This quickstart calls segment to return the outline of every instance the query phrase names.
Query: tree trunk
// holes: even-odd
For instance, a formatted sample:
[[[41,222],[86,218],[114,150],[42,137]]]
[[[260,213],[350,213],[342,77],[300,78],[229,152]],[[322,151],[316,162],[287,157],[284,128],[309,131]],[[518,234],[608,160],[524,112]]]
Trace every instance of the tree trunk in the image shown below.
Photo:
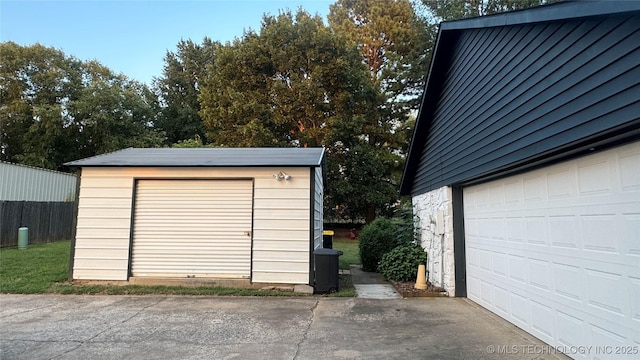
[[[369,204],[367,207],[366,215],[365,220],[366,224],[369,224],[375,219],[376,215],[375,207],[373,204]]]

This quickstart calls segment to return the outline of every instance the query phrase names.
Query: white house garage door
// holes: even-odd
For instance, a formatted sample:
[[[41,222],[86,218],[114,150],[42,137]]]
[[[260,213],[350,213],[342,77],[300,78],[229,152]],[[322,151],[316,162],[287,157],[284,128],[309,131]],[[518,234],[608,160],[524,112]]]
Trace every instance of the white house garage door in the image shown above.
[[[469,298],[551,345],[567,350],[569,355],[576,358],[609,358],[619,349],[632,351],[632,355],[623,353],[616,358],[631,358],[637,356],[640,343],[640,143],[634,143],[520,175],[463,189],[466,255],[467,289]],[[583,354],[571,346],[594,346]]]
[[[252,182],[248,180],[138,180],[136,189],[131,270],[133,276],[146,277],[216,277],[249,278],[251,266],[252,193]]]

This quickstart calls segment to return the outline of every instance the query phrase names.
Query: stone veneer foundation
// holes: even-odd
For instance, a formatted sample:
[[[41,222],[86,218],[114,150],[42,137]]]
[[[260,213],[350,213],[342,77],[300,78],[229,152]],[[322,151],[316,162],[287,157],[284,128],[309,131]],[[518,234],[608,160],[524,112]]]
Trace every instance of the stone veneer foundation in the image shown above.
[[[438,189],[413,197],[412,202],[415,216],[417,216],[418,228],[421,244],[426,250],[428,254],[427,266],[428,274],[428,280],[434,285],[444,288],[450,297],[455,295],[455,279],[453,233],[452,193],[450,187],[443,187]]]

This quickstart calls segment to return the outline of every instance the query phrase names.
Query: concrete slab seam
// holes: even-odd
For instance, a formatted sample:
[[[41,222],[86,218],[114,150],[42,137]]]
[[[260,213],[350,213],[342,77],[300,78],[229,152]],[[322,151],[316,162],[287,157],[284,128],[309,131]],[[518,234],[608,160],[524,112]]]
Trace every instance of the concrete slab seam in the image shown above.
[[[316,300],[315,304],[313,306],[310,310],[311,312],[311,316],[309,320],[306,328],[301,339],[296,345],[295,351],[293,355],[292,360],[296,359],[300,350],[300,348],[302,345],[307,339],[308,334],[313,323],[315,319],[315,311],[319,305],[319,300]]]
[[[36,312],[43,309],[49,309],[52,307],[46,306],[41,306],[43,307],[39,307],[32,309],[28,310],[14,313],[9,314],[5,316],[0,316],[0,319],[8,318],[12,317],[16,315],[19,315],[27,313]]]
[[[79,344],[77,346],[62,353],[51,357],[53,359],[59,358],[82,347],[85,343],[90,342],[94,339],[101,335],[110,330],[115,326],[121,325],[129,321],[140,314],[145,310],[153,306],[157,305],[165,300],[165,297],[155,302],[143,307],[135,313],[119,323],[111,325],[101,331],[100,331],[87,340],[79,341]]]

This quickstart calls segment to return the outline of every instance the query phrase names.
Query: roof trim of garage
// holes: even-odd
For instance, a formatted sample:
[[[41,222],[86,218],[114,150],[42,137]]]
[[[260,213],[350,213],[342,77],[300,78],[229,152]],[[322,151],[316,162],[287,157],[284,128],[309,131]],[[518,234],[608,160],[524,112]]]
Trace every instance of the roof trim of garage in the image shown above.
[[[538,6],[531,8],[513,11],[487,16],[481,16],[472,18],[442,22],[440,31],[461,30],[514,25],[518,25],[541,22],[546,22],[569,19],[576,19],[586,17],[609,15],[634,11],[638,11],[639,7],[638,3],[634,1],[565,1],[546,5]],[[577,6],[582,4],[588,3],[588,6]]]
[[[79,167],[260,167],[277,166],[300,167],[314,167],[323,166],[325,148],[128,148],[114,152],[65,163],[66,166]]]

